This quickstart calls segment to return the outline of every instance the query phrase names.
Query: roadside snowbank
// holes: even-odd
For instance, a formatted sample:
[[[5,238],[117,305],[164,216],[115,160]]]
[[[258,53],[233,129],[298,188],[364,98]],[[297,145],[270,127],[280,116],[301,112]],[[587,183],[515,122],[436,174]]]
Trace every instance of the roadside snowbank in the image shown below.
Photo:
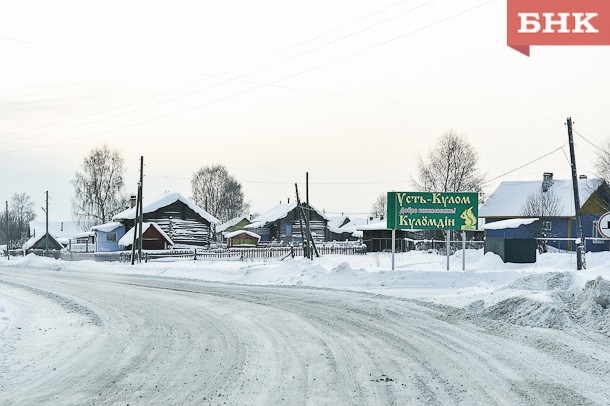
[[[458,252],[450,258],[450,271],[446,271],[446,257],[419,251],[396,254],[396,271],[391,271],[391,254],[377,253],[360,256],[328,255],[311,261],[303,258],[297,258],[271,262],[203,261],[150,262],[146,264],[98,263],[91,261],[68,262],[29,255],[23,258],[1,259],[0,266],[14,269],[27,268],[108,273],[151,275],[243,284],[308,286],[350,290],[417,299],[460,308],[491,318],[526,326],[553,328],[570,328],[577,325],[593,329],[610,335],[610,317],[608,308],[610,304],[610,252],[587,254],[587,270],[575,271],[576,259],[573,253],[551,253],[540,255],[536,264],[506,264],[496,255],[489,253],[484,256],[482,250],[466,250],[466,271],[462,271],[462,253]],[[10,318],[8,299],[0,295],[0,332]]]

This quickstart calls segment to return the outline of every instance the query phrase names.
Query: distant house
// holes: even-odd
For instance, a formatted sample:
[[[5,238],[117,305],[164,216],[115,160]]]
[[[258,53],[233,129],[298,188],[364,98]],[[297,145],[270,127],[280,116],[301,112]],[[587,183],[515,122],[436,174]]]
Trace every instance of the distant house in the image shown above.
[[[241,216],[232,219],[220,225],[216,226],[215,230],[217,237],[217,241],[223,242],[226,237],[224,234],[232,232],[239,230],[244,230],[244,226],[251,224],[250,220],[246,216]]]
[[[234,248],[243,247],[256,247],[261,238],[261,236],[253,232],[245,230],[235,230],[237,231],[229,232],[225,233],[224,237],[227,239],[227,247],[229,248],[236,247]]]
[[[126,234],[125,225],[119,222],[112,222],[92,227],[92,231],[95,232],[96,252],[112,252],[119,251],[123,249],[118,243],[120,239]]]
[[[162,250],[167,249],[174,244],[171,238],[155,223],[150,223],[144,222],[142,225],[142,250]],[[133,227],[118,241],[118,245],[127,249],[131,249],[134,241],[134,233],[138,227]],[[137,242],[139,237],[137,234],[135,237]]]
[[[176,246],[210,246],[211,225],[219,222],[215,217],[179,193],[167,193],[151,199],[143,199],[143,222],[155,222],[171,239]],[[114,216],[113,221],[121,222],[127,229],[131,229],[135,222],[136,208],[132,207]]]
[[[48,226],[49,234],[52,236],[65,247],[67,247],[72,239],[90,229],[90,227],[95,224],[91,222],[85,222],[73,221],[49,221]],[[35,220],[29,223],[30,233],[30,237],[38,236],[46,232],[46,222]]]
[[[362,237],[362,232],[356,228],[360,225],[366,224],[367,220],[363,218],[352,218],[344,216],[337,216],[329,219],[327,227],[328,229],[327,238],[326,236],[327,241],[355,241]]]
[[[252,231],[261,236],[261,242],[282,241],[287,243],[298,242],[302,242],[301,225],[299,213],[296,202],[292,202],[278,205],[266,212],[253,219],[251,224],[245,226],[246,230]],[[309,217],[310,229],[315,241],[325,241],[328,219],[326,215],[312,206],[307,207],[304,203],[305,213]],[[305,233],[305,221],[302,221],[303,231]]]
[[[559,240],[577,238],[572,180],[553,180],[553,173],[545,173],[542,181],[518,181],[502,182],[479,209],[479,217],[485,218],[486,229],[485,234],[489,237],[501,237],[506,232],[503,228],[495,229],[490,228],[489,224],[498,221],[510,219],[529,218],[522,214],[524,206],[529,196],[536,193],[553,193],[559,204],[557,215],[543,217],[539,215],[528,217],[541,219],[530,224],[524,224],[513,231],[515,238],[534,237],[542,233],[548,238],[557,238],[557,240],[549,240],[548,245],[565,250],[575,250],[575,243],[571,240]],[[610,209],[610,189],[607,183],[602,179],[581,177],[578,181],[579,198],[581,205],[581,213],[583,233],[586,251],[602,251],[609,250],[609,244],[607,240],[599,239],[597,224],[599,217]]]
[[[356,226],[362,233],[362,241],[367,247],[367,251],[372,252],[376,252],[391,251],[392,247],[392,230],[387,227],[387,219],[369,219],[369,223]],[[412,240],[416,237],[416,230],[396,230],[395,237],[395,251],[402,252],[408,251],[414,248],[414,244]]]
[[[39,255],[47,249],[55,252],[54,256],[57,257],[60,250],[61,250],[65,247],[52,235],[43,232],[36,236],[31,237],[28,241],[25,242],[22,248],[26,254],[35,253]]]

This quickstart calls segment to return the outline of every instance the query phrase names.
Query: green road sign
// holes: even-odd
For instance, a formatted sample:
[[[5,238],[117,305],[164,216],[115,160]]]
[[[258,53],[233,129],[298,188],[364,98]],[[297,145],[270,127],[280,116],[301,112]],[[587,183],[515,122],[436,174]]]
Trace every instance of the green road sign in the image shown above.
[[[478,193],[415,192],[388,192],[387,198],[388,212],[387,225],[388,229],[447,230],[476,230],[478,219]]]

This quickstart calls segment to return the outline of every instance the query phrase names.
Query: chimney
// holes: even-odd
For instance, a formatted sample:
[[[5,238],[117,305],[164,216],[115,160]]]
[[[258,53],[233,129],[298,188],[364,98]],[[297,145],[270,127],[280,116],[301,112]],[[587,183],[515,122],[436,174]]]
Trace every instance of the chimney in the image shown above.
[[[587,175],[581,174],[583,175],[579,175],[579,179],[587,179]]]
[[[543,175],[542,190],[543,192],[547,192],[549,188],[553,185],[553,173],[548,172],[544,172]]]
[[[136,206],[136,202],[137,196],[135,194],[131,194],[133,195],[130,195],[130,208],[132,208]]]

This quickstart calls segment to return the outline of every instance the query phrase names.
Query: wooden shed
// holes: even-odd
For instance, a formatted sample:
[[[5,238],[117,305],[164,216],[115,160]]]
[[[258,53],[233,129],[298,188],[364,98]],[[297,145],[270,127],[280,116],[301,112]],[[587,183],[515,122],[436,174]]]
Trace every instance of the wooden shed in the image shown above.
[[[261,238],[261,236],[253,232],[245,230],[236,230],[236,231],[225,233],[224,236],[227,241],[227,248],[238,247],[256,247]]]
[[[33,253],[39,255],[47,249],[56,253],[63,249],[64,247],[56,238],[49,234],[43,232],[38,235],[31,238],[25,242],[22,248],[26,254]],[[57,255],[53,255],[58,258],[58,253]]]
[[[142,250],[164,250],[174,245],[172,239],[155,223],[142,223]],[[134,239],[134,232],[137,228],[133,227],[119,240],[118,244],[126,249],[131,249]],[[138,237],[136,234],[136,242]]]
[[[210,246],[211,225],[219,222],[215,217],[179,193],[167,193],[152,199],[144,199],[143,204],[143,218],[144,222],[156,223],[171,239],[175,245],[190,246]],[[118,221],[126,225],[126,228],[133,228],[137,209],[133,207],[122,212],[113,217],[113,221]]]

